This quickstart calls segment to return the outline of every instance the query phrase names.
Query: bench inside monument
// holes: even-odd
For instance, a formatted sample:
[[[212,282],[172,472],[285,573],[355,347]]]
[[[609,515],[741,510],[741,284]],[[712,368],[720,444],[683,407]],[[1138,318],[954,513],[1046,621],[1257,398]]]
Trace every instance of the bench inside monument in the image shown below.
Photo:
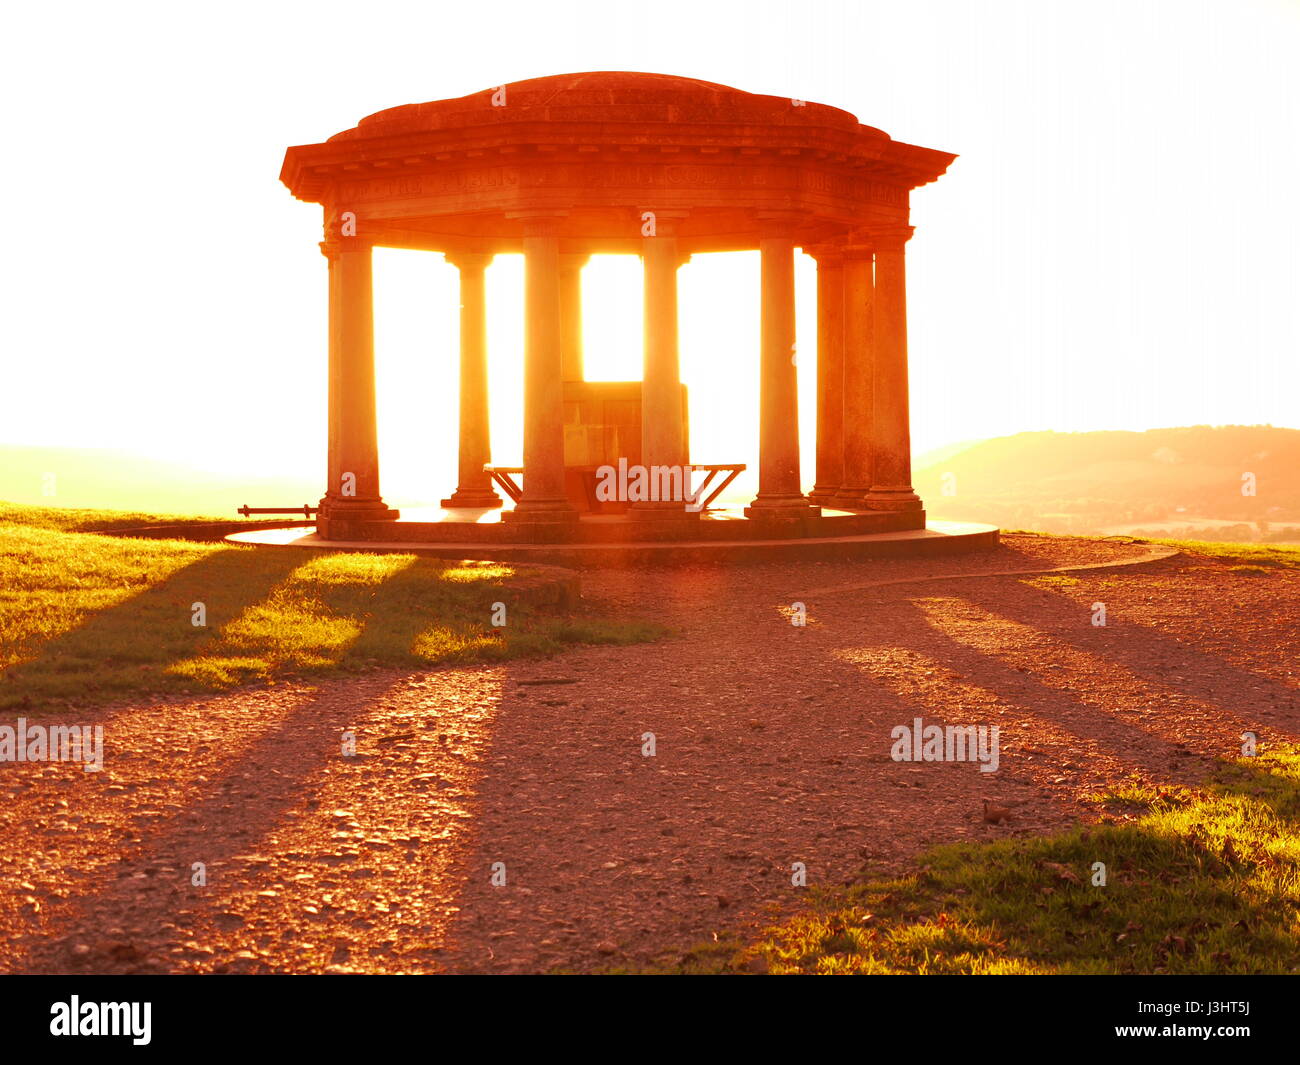
[[[573,381],[563,382],[565,479],[566,497],[581,514],[616,514],[625,512],[630,504],[625,500],[602,500],[597,497],[598,470],[606,466],[617,468],[621,458],[629,467],[640,465],[642,457],[641,412],[641,381]],[[523,473],[522,467],[487,467],[498,484],[514,501],[518,501],[520,489],[515,477]],[[688,397],[686,385],[681,385],[683,437],[689,442]],[[683,447],[684,462],[689,462],[687,449]]]

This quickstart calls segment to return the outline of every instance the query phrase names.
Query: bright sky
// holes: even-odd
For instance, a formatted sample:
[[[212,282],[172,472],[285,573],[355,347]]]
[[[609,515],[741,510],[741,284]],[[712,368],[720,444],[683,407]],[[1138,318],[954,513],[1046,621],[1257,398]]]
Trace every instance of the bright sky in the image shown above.
[[[560,72],[627,69],[677,74],[841,107],[899,139],[960,154],[944,179],[914,194],[908,280],[914,450],[1029,429],[1077,430],[1233,423],[1300,424],[1300,4],[1278,1],[1112,3],[737,2],[398,3],[22,5],[9,11],[0,81],[9,158],[0,173],[6,240],[0,268],[6,346],[0,442],[118,447],[213,467],[324,475],[326,264],[319,252],[320,209],[296,202],[277,180],[285,146],[319,141],[383,107],[466,94],[499,83]],[[451,488],[455,443],[456,273],[437,256],[380,251],[376,264],[382,472],[390,498],[435,499]],[[684,375],[693,389],[692,457],[697,461],[756,461],[758,278],[756,256],[701,256],[681,272]],[[636,259],[596,259],[586,273],[588,377],[639,377],[640,283]],[[518,259],[501,259],[489,273],[491,357],[496,374],[494,460],[518,461],[522,270]],[[800,351],[814,351],[814,264],[800,260]],[[813,360],[800,363],[811,414]],[[811,474],[811,417],[803,425]]]

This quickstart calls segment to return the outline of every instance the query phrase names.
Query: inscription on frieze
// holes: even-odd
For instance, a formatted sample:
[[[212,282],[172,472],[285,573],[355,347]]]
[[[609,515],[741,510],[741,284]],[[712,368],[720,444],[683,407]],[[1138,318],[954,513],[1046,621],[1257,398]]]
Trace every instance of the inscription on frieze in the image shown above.
[[[340,187],[341,198],[347,200],[370,200],[400,198],[421,195],[425,190],[424,176],[418,175],[408,175],[399,177],[371,179],[347,182],[343,182]]]
[[[842,200],[892,205],[907,204],[906,189],[847,175],[794,167],[780,168],[679,163],[615,163],[594,162],[579,164],[561,163],[529,167],[505,166],[467,169],[443,167],[426,174],[343,182],[340,197],[350,201],[376,201],[520,187],[537,189],[552,188],[726,189],[791,189],[832,196]]]
[[[605,187],[672,188],[732,188],[763,187],[770,183],[771,172],[764,168],[749,168],[683,164],[589,163],[580,165],[559,165],[527,171],[526,185],[530,187],[550,187],[561,186],[597,188]]]
[[[351,200],[378,200],[406,198],[495,188],[519,186],[520,178],[518,167],[494,167],[469,170],[442,168],[430,174],[345,182],[341,186],[341,198]]]
[[[826,194],[842,199],[868,202],[887,205],[906,205],[908,198],[906,189],[880,182],[874,182],[846,175],[817,171],[801,171],[800,188],[805,191]]]
[[[439,171],[434,175],[432,192],[437,193],[458,192],[484,189],[517,187],[520,182],[520,174],[517,167],[495,167],[486,169]]]

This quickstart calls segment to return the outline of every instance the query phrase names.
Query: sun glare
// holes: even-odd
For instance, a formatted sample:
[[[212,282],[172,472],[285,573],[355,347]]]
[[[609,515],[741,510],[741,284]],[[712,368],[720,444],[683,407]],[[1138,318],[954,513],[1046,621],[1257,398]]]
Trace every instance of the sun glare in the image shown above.
[[[375,321],[381,472],[385,496],[407,506],[432,505],[453,487],[456,479],[458,378],[458,291],[456,270],[437,254],[378,248],[374,257]],[[681,375],[689,396],[690,458],[697,463],[744,462],[749,468],[727,491],[723,499],[748,502],[757,488],[760,316],[758,253],[739,252],[697,255],[678,271]],[[640,381],[642,373],[642,270],[639,256],[593,255],[582,273],[584,372],[586,381]],[[487,271],[488,337],[493,462],[504,466],[522,463],[523,413],[523,257],[500,254]],[[805,483],[813,481],[816,403],[816,265],[809,256],[798,255],[796,265],[801,464]]]

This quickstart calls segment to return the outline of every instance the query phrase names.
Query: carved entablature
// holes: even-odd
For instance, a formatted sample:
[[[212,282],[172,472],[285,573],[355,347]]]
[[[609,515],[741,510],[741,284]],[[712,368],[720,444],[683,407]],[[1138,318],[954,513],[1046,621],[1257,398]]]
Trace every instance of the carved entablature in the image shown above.
[[[732,205],[736,193],[779,191],[839,202],[905,208],[908,202],[908,189],[852,175],[802,167],[786,166],[592,162],[577,160],[566,163],[463,167],[447,166],[422,174],[339,181],[331,197],[336,204],[351,203],[362,205],[400,200],[423,202],[433,213],[441,213],[439,200],[445,200],[452,209],[468,194],[478,198],[486,208],[516,206],[520,192],[546,189],[597,190],[607,199],[622,199],[632,206],[645,201],[649,190],[683,192],[708,200],[710,192]]]
[[[324,143],[288,149],[280,178],[299,198],[324,205],[329,218],[350,210],[369,225],[501,242],[519,238],[519,213],[536,210],[563,211],[565,237],[633,235],[626,225],[647,205],[691,211],[681,235],[700,248],[753,246],[759,213],[789,212],[801,218],[800,239],[818,239],[860,226],[907,225],[910,189],[939,177],[954,156],[896,141],[839,109],[782,98],[762,96],[690,79],[645,74],[601,73],[538,78],[457,99],[395,108],[378,113]]]

